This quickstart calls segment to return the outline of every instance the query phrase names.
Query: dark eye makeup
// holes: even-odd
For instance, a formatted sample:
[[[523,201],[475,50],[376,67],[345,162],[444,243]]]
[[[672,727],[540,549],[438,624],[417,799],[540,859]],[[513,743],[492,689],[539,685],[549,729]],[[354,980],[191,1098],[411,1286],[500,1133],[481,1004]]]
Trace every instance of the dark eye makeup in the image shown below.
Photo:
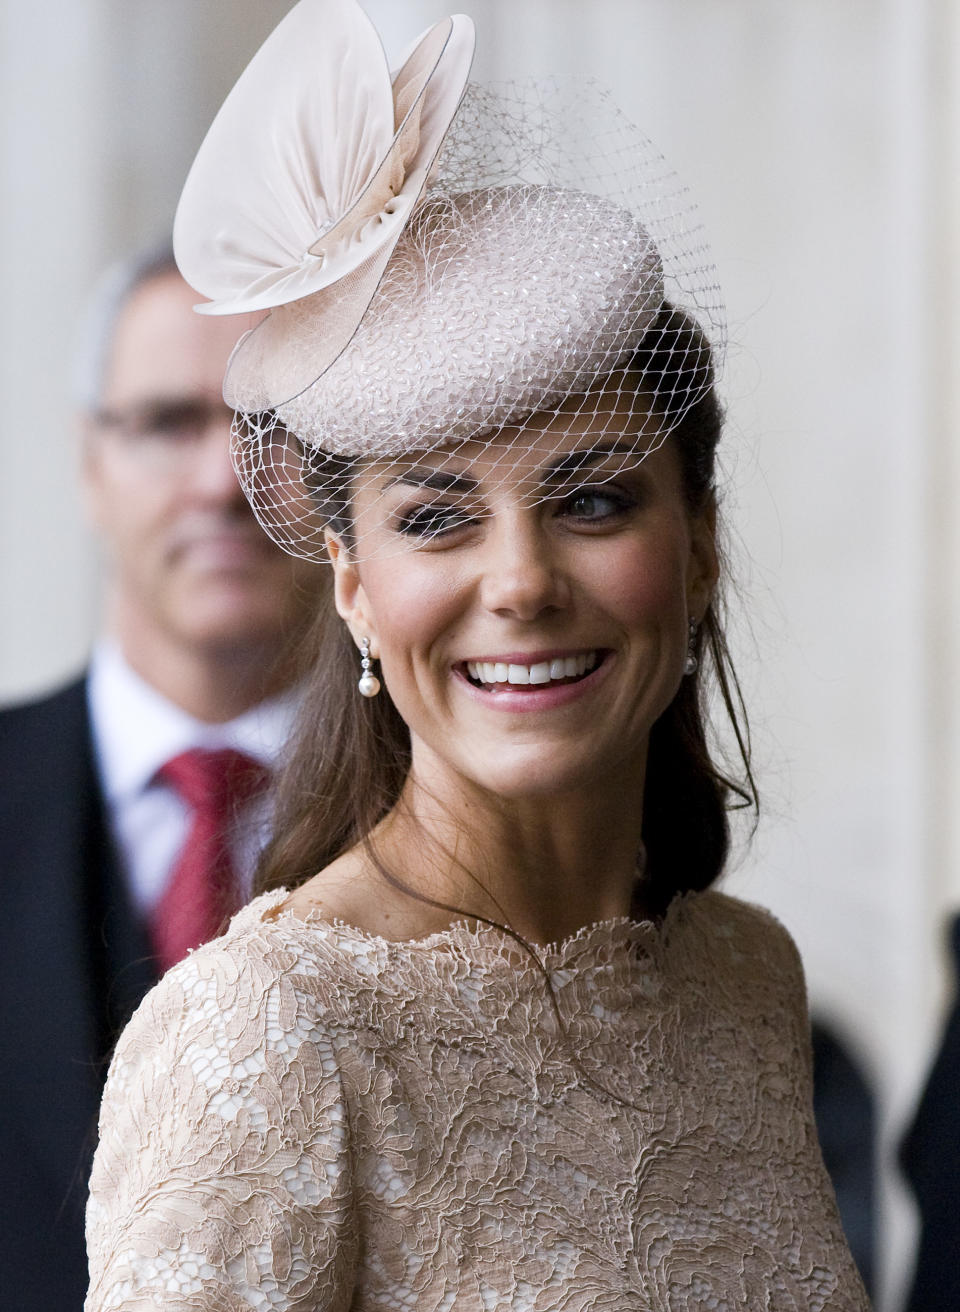
[[[608,483],[579,488],[566,496],[559,504],[557,514],[585,523],[604,524],[620,518],[637,508],[640,499],[637,493]]]
[[[396,531],[407,536],[428,540],[441,536],[471,523],[476,516],[467,507],[454,503],[436,503],[416,504],[402,510],[395,520],[394,527]]]
[[[642,498],[640,489],[602,481],[591,481],[561,495],[544,498],[543,504],[554,518],[573,521],[583,527],[611,525],[626,517],[641,504]],[[475,501],[431,499],[427,501],[418,500],[399,509],[393,520],[394,531],[424,543],[447,536],[476,523],[486,513]]]

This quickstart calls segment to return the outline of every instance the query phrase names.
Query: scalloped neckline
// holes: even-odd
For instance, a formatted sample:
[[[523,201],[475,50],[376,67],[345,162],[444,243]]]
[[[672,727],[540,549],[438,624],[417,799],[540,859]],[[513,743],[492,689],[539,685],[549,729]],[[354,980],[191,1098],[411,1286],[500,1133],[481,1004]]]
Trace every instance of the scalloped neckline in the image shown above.
[[[382,953],[415,952],[431,952],[442,948],[458,950],[461,955],[470,956],[470,948],[478,949],[508,945],[523,953],[523,947],[498,927],[464,919],[456,920],[445,928],[420,937],[405,939],[390,939],[337,917],[330,917],[317,907],[303,914],[281,907],[291,890],[279,888],[260,894],[237,915],[252,918],[255,911],[258,923],[268,926],[284,921],[312,929],[323,928],[334,931],[343,939],[349,939]],[[554,969],[593,944],[595,938],[607,945],[619,940],[645,940],[661,943],[684,908],[699,895],[692,891],[675,896],[661,920],[637,920],[626,914],[588,923],[561,940],[555,940],[545,945],[529,944],[543,965],[550,963]]]

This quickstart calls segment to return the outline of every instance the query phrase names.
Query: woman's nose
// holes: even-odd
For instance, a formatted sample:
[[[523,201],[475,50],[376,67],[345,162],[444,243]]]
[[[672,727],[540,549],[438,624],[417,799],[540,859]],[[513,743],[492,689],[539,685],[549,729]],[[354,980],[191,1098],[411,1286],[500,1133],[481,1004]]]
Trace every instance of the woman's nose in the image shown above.
[[[536,619],[546,611],[564,609],[569,602],[569,582],[556,549],[542,525],[532,515],[494,524],[487,537],[480,596],[484,606],[490,611],[526,621]]]

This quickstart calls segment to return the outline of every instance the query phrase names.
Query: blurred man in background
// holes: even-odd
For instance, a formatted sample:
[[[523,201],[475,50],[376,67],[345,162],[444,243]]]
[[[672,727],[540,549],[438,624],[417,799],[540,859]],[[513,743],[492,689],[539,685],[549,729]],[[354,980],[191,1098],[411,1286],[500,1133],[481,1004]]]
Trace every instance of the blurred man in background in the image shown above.
[[[903,1144],[902,1161],[920,1210],[920,1231],[917,1261],[907,1312],[956,1312],[960,1307],[960,996],[955,996],[938,1051],[919,1103],[914,1122]],[[952,920],[950,937],[956,984],[960,986],[960,915]]]
[[[0,1305],[22,1312],[79,1312],[87,1283],[82,1224],[88,1164],[106,1058],[119,1028],[159,973],[216,930],[225,916],[248,896],[255,859],[267,833],[269,773],[288,734],[295,699],[297,642],[317,608],[324,571],[287,558],[260,530],[241,492],[229,455],[230,417],[220,392],[231,347],[256,319],[197,316],[195,299],[166,251],[136,261],[102,288],[83,368],[83,477],[85,497],[106,558],[103,632],[84,675],[48,698],[0,712],[0,956],[2,1116],[0,1120]]]

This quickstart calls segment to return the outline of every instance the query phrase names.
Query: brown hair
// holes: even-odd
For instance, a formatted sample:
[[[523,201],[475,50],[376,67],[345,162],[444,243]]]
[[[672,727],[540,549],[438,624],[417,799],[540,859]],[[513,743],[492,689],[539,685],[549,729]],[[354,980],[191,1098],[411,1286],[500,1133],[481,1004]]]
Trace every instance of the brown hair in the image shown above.
[[[338,621],[329,592],[314,627],[314,673],[302,707],[298,732],[278,795],[275,837],[263,856],[257,878],[257,890],[298,886],[369,835],[379,821],[396,805],[410,767],[410,734],[386,690],[370,701],[357,695],[358,660],[347,626]],[[661,914],[677,893],[705,888],[721,873],[729,847],[728,807],[757,805],[745,711],[723,632],[721,602],[716,592],[696,637],[697,671],[684,678],[678,694],[651,730],[643,805],[642,837],[647,852],[642,898],[648,913]],[[678,455],[685,497],[691,514],[707,510],[715,498],[715,452],[722,430],[722,413],[714,388],[710,350],[700,329],[684,313],[665,306],[630,365],[671,425],[670,439]],[[705,672],[714,677],[741,759],[740,779],[733,778],[712,761],[706,734]],[[700,398],[684,409],[678,398],[698,393]]]

